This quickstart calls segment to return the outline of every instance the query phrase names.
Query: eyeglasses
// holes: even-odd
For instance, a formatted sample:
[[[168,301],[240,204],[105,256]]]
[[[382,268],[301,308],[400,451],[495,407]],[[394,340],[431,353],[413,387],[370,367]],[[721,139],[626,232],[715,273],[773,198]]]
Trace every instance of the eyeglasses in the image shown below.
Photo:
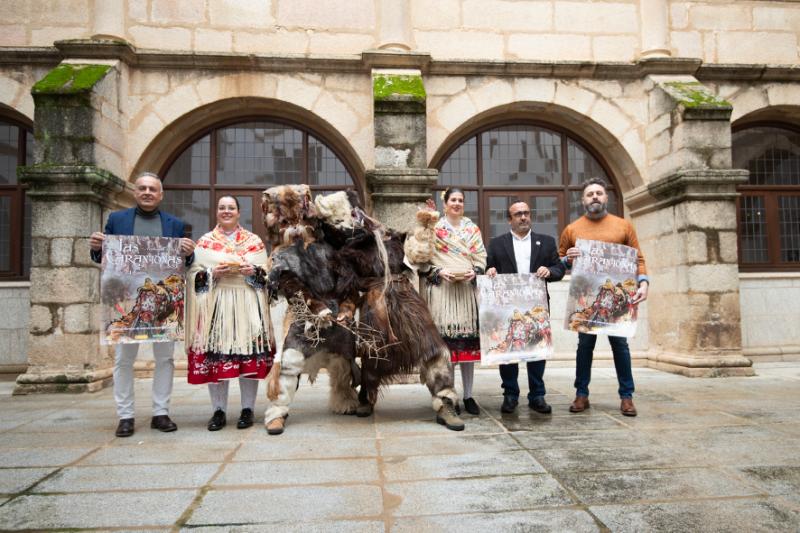
[[[530,217],[531,213],[531,211],[519,211],[514,213],[510,215],[514,218],[520,218],[524,216]]]

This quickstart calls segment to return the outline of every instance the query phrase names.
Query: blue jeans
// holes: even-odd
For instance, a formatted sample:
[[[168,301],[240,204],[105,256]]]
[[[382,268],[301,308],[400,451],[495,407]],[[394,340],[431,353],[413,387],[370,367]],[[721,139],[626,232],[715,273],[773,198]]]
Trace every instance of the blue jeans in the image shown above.
[[[619,386],[618,392],[621,399],[631,398],[634,391],[634,383],[632,372],[630,351],[625,337],[608,336],[611,347]],[[576,361],[576,377],[574,385],[577,391],[576,396],[589,397],[589,391],[588,387],[591,379],[591,369],[593,357],[593,352],[597,339],[597,335],[579,333],[579,338]]]
[[[543,377],[546,361],[543,360],[539,361],[527,361],[527,367],[528,383],[529,391],[528,398],[529,404],[535,397],[543,397],[546,393]],[[517,363],[499,365],[500,374],[504,391],[504,395],[512,398],[518,400],[520,393],[518,382],[519,367]]]

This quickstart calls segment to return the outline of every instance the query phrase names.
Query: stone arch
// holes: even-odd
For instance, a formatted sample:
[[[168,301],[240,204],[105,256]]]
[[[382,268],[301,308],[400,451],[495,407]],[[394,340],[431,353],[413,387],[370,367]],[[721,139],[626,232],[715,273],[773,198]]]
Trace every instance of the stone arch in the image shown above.
[[[0,102],[0,118],[12,121],[30,130],[33,130],[33,119],[13,107]]]
[[[30,89],[35,80],[33,78],[30,85],[26,85],[9,76],[0,74],[0,108],[4,114],[14,119],[31,127],[34,115],[34,104]]]
[[[733,129],[738,129],[753,125],[760,123],[779,123],[790,124],[796,126],[800,126],[800,105],[771,105],[750,110],[745,114],[740,114],[732,123]]]
[[[233,97],[200,106],[182,115],[162,129],[149,143],[132,169],[131,175],[134,176],[144,171],[164,172],[175,156],[197,139],[200,133],[215,125],[238,120],[267,119],[272,118],[300,124],[328,145],[344,163],[361,189],[365,190],[364,177],[365,171],[364,164],[347,138],[330,123],[304,108],[287,102],[269,98],[251,97]]]
[[[450,153],[466,139],[479,130],[514,121],[526,121],[556,126],[567,131],[593,150],[600,158],[615,179],[621,193],[625,193],[643,184],[644,180],[637,164],[629,150],[617,136],[591,117],[567,107],[553,103],[529,101],[518,101],[492,108],[472,115],[450,133],[437,148],[430,161],[430,167],[436,167],[442,163]],[[622,138],[627,140],[627,144],[633,143],[632,136],[638,139],[638,132],[631,127]]]

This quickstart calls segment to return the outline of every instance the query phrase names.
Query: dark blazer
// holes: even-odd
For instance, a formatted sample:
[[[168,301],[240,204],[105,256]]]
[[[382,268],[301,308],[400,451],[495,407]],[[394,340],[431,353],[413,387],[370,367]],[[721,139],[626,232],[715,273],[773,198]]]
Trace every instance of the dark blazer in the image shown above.
[[[132,235],[134,231],[134,225],[136,208],[130,208],[124,210],[113,212],[109,215],[104,231],[108,235]],[[185,224],[179,218],[159,210],[162,226],[162,237],[168,237],[179,238],[184,237]],[[101,251],[90,250],[92,260],[97,263],[101,263]],[[193,254],[186,258],[187,267],[193,260]]]
[[[552,282],[561,280],[565,274],[565,267],[559,258],[556,244],[554,239],[547,235],[531,232],[531,260],[528,272],[535,273],[542,265],[549,268],[551,275],[546,281]],[[501,274],[518,273],[514,251],[512,234],[509,232],[490,240],[488,250],[487,269],[493,267]]]

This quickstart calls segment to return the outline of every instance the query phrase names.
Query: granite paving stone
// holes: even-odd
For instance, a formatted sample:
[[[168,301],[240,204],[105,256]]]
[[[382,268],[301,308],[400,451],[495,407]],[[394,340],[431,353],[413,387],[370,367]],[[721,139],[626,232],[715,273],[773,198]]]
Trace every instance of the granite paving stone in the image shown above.
[[[381,455],[386,456],[400,455],[404,456],[438,454],[459,454],[473,452],[478,452],[486,454],[490,454],[522,449],[510,434],[491,434],[473,435],[449,431],[444,433],[422,438],[415,436],[396,436],[384,438],[380,440]]]
[[[736,471],[743,477],[749,481],[753,482],[758,486],[762,487],[764,491],[771,495],[800,494],[800,467],[796,466],[753,466],[751,467],[737,468]]]
[[[42,479],[56,470],[53,468],[0,468],[0,493],[5,494],[15,494],[23,491]]]
[[[271,485],[340,484],[377,482],[379,477],[377,463],[377,459],[348,459],[275,461],[241,462],[227,464],[222,474],[214,481],[213,486],[240,485]]]
[[[102,448],[81,462],[80,465],[104,465],[172,463],[203,462],[218,463],[224,460],[226,456],[235,450],[238,444],[222,442],[193,447],[169,445],[167,439],[165,444],[155,445],[123,446],[115,446]],[[165,438],[171,434],[164,434]]]
[[[462,533],[466,530],[476,533],[521,532],[526,531],[587,533],[601,531],[588,512],[579,510],[561,510],[549,509],[538,511],[473,514],[441,515],[396,519],[392,525],[392,533],[425,533],[429,532]]]
[[[304,521],[300,524],[294,523],[281,524],[280,533],[383,533],[385,529],[384,522],[366,519],[364,520],[352,520]],[[187,533],[273,533],[277,530],[275,524],[249,524],[242,526],[217,526],[184,528],[180,530]]]
[[[444,480],[432,480],[403,483],[386,483],[386,491],[399,501],[394,516],[434,515],[447,513],[480,512],[495,512],[530,509],[543,506],[569,505],[574,503],[565,490],[549,475],[521,475],[517,476]]]
[[[198,508],[193,513],[187,525],[207,525],[283,523],[296,524],[307,521],[318,521],[330,519],[352,519],[356,517],[375,517],[383,512],[381,490],[378,486],[350,485],[342,487],[301,487],[266,489],[228,490],[211,490],[206,494]]]
[[[383,462],[383,471],[387,481],[405,481],[429,479],[450,479],[472,477],[499,476],[522,474],[541,474],[546,472],[531,455],[525,451],[486,454],[476,451],[476,453],[458,455],[400,456],[386,457]]]
[[[569,471],[590,472],[601,470],[616,470],[638,468],[668,467],[675,464],[676,458],[680,456],[676,451],[669,448],[625,446],[610,446],[586,447],[543,449],[530,450],[534,456],[546,470],[553,472],[565,472]],[[702,461],[702,457],[686,457],[683,461],[684,466],[687,461],[697,463]]]
[[[122,490],[175,489],[199,488],[207,483],[220,467],[220,463],[201,463],[197,464],[145,465],[105,466],[85,466],[64,468],[56,474],[34,488],[33,493],[111,491]]]
[[[601,506],[593,506],[589,509],[612,531],[620,533],[636,533],[646,531],[692,532],[701,533],[737,532],[745,531],[750,532],[798,531],[800,527],[800,514],[785,507],[779,502],[773,499],[737,500],[724,499],[698,502],[683,502],[648,504]]]
[[[71,463],[77,460],[83,456],[96,449],[87,447],[65,448],[38,448],[26,449],[22,448],[0,449],[0,465],[7,467],[30,467],[63,466]]]
[[[194,498],[196,491],[154,491],[150,492],[115,492],[57,495],[27,495],[16,498],[0,507],[0,522],[4,529],[89,528],[136,527],[166,526],[175,523]]]
[[[686,468],[681,469],[628,470],[624,471],[566,473],[560,476],[560,481],[575,493],[581,501],[589,505],[644,501],[652,500],[689,499],[703,497],[755,496],[761,494],[759,490],[739,482],[734,478],[718,470],[705,468],[699,469]]]
[[[282,459],[310,459],[361,458],[377,456],[376,440],[363,438],[320,439],[308,438],[296,438],[289,433],[278,437],[266,435],[261,429],[241,446],[232,461],[248,461]]]
[[[0,434],[0,451],[13,448],[26,449],[51,448],[68,448],[72,447],[89,449],[99,447],[109,443],[115,438],[112,431],[89,431],[71,432],[67,435],[61,432],[47,433],[32,433],[24,431],[23,427]]]

